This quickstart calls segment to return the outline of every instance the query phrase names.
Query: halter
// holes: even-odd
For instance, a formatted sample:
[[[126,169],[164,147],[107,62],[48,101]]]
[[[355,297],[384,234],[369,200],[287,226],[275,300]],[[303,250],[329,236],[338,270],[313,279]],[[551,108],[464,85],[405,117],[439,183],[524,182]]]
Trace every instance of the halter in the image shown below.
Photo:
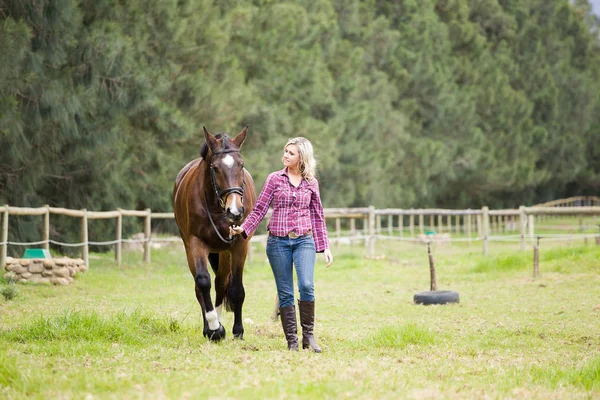
[[[242,169],[242,185],[239,187],[231,187],[226,189],[220,190],[217,184],[213,165],[211,161],[210,168],[211,182],[216,195],[220,205],[223,210],[225,210],[225,203],[229,194],[236,193],[243,197],[244,191],[245,175]],[[228,150],[223,150],[213,153],[213,156],[216,155],[235,152],[240,152],[239,150],[233,149],[226,149]],[[225,200],[223,200],[222,196],[225,196]]]

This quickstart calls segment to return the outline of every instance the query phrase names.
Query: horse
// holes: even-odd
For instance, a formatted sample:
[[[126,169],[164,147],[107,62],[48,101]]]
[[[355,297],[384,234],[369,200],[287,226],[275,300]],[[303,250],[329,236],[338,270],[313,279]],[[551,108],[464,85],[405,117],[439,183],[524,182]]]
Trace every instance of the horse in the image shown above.
[[[245,168],[240,152],[241,147],[246,137],[248,125],[232,139],[225,132],[213,135],[203,126],[205,141],[201,149],[200,157],[191,161],[178,173],[173,192],[174,215],[185,249],[189,269],[194,279],[196,299],[201,306],[204,324],[203,335],[211,341],[219,341],[225,338],[226,332],[221,322],[222,306],[234,313],[234,322],[232,330],[234,338],[243,339],[242,307],[245,297],[243,282],[243,274],[250,236],[245,239],[240,235],[230,236],[229,228],[232,224],[239,225],[253,208],[257,197],[254,183],[251,175]],[[214,283],[216,295],[214,307],[211,298],[211,278],[208,268],[209,263],[215,276]]]

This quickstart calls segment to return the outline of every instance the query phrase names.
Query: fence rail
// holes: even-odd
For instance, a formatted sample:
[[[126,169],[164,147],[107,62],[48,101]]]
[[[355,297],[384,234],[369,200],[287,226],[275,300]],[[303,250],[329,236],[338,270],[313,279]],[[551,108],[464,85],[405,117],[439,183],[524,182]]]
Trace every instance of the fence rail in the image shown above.
[[[596,202],[596,197],[567,199],[571,204],[579,204],[583,206],[566,206],[562,205],[553,207],[547,204],[531,207],[522,206],[518,209],[506,209],[490,210],[486,205],[480,209],[455,210],[449,209],[377,209],[373,207],[353,208],[328,208],[324,210],[326,220],[335,221],[335,230],[330,229],[330,238],[332,242],[347,240],[354,241],[359,240],[364,242],[370,256],[374,256],[374,247],[377,239],[390,239],[397,231],[397,240],[420,241],[427,240],[424,236],[437,232],[462,233],[467,237],[453,240],[468,241],[481,241],[484,255],[488,253],[488,241],[520,241],[520,247],[524,251],[526,239],[533,240],[535,234],[534,217],[566,216],[600,216],[600,201]],[[0,267],[5,264],[9,245],[25,246],[30,245],[39,245],[48,250],[51,243],[66,246],[81,247],[81,256],[89,267],[89,245],[115,245],[115,261],[121,265],[122,243],[141,242],[144,247],[144,261],[149,263],[151,259],[151,245],[153,241],[158,242],[171,239],[152,238],[151,223],[153,219],[174,219],[174,213],[170,212],[153,213],[150,209],[140,210],[89,211],[85,209],[77,210],[46,206],[35,208],[17,207],[6,205],[0,208],[2,219],[0,237]],[[10,215],[17,216],[43,216],[42,235],[41,241],[22,243],[8,241],[8,223]],[[77,243],[62,243],[50,239],[50,214],[64,215],[81,219],[81,241]],[[88,222],[92,219],[116,219],[116,240],[101,242],[90,242],[88,236]],[[144,226],[143,239],[122,239],[122,223],[123,217],[135,217],[144,218]],[[494,232],[511,232],[519,232],[513,237],[489,235]],[[382,220],[387,217],[387,236],[382,234]],[[251,241],[264,241],[266,235],[255,235]],[[346,223],[348,235],[342,235],[342,220]],[[362,221],[362,230],[357,230],[356,220]]]

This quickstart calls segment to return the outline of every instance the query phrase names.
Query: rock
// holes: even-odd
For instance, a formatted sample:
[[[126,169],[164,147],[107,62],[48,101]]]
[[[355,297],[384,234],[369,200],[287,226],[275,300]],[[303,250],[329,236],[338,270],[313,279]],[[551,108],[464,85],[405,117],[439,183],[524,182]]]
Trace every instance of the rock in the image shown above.
[[[34,274],[41,274],[44,270],[44,265],[40,262],[35,262],[28,266],[29,273],[30,272]]]
[[[12,270],[17,274],[22,274],[28,271],[27,268],[27,267],[22,266],[19,264],[15,264],[15,268]]]
[[[21,265],[26,267],[30,265],[31,263],[31,259],[20,259],[20,263]]]
[[[46,269],[42,272],[42,276],[46,277],[50,277],[54,275],[53,270],[50,270]]]
[[[51,278],[51,283],[53,283],[55,285],[66,285],[68,284],[68,280],[66,278],[54,277],[55,278]]]
[[[23,279],[27,280],[33,275],[29,272],[24,272],[20,274],[20,277]]]
[[[17,267],[20,267],[20,264],[7,264],[5,267],[6,270],[10,272],[14,272]]]
[[[65,278],[69,276],[69,271],[67,267],[62,267],[54,270],[54,274],[55,276]]]
[[[64,258],[55,258],[54,261],[55,265],[60,266],[62,266],[68,263],[68,259]]]
[[[43,264],[44,268],[49,269],[50,269],[54,268],[55,264],[53,260],[45,259],[44,261],[43,259]]]
[[[34,283],[40,283],[43,278],[41,274],[40,274],[34,273],[36,274],[32,274],[31,277],[28,278],[28,281]]]

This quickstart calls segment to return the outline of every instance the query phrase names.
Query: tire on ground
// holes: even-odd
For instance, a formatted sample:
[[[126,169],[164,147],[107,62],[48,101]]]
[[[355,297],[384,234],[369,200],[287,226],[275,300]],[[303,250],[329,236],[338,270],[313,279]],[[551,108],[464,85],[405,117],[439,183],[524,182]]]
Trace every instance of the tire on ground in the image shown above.
[[[458,292],[446,290],[437,290],[435,291],[427,291],[414,294],[414,302],[418,304],[429,305],[434,304],[459,303],[459,296]]]

